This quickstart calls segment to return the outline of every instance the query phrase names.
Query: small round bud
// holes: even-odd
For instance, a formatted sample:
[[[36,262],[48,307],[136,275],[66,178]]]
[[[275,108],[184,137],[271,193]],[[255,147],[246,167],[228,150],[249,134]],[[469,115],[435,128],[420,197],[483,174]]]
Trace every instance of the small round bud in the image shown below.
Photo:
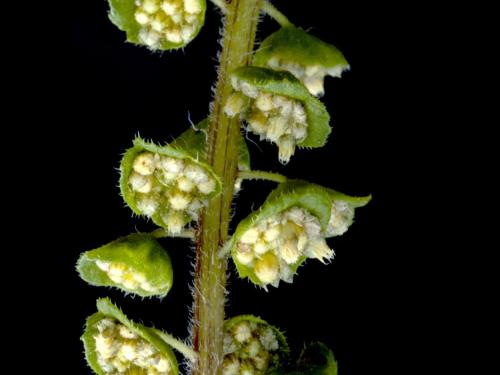
[[[234,336],[237,341],[241,343],[243,343],[250,339],[252,335],[252,332],[250,326],[247,322],[241,322],[241,323],[237,325],[234,329]]]
[[[142,5],[144,11],[150,14],[152,14],[158,11],[159,8],[158,3],[156,0],[143,0]]]
[[[150,19],[148,15],[144,12],[139,11],[135,13],[135,18],[138,24],[139,23],[141,25],[145,25],[149,23],[150,21]]]
[[[173,210],[183,211],[186,210],[192,198],[188,195],[180,192],[179,192],[172,194],[169,198],[169,202]]]
[[[253,246],[253,250],[257,255],[261,255],[267,252],[268,248],[269,248],[268,244],[264,241],[262,240],[258,240]]]
[[[238,245],[238,249],[236,253],[236,257],[239,262],[244,265],[249,265],[253,262],[254,258],[254,253],[251,248],[250,245],[241,243]]]
[[[195,186],[195,185],[189,178],[182,176],[177,179],[177,185],[179,189],[180,190],[184,192],[191,192]],[[214,185],[215,187],[215,182]]]
[[[132,173],[129,178],[129,182],[131,189],[139,193],[143,193],[145,194],[150,192],[152,188],[152,181],[150,177],[148,176],[144,176],[140,174],[136,173]]]
[[[270,284],[274,282],[279,279],[279,263],[277,258],[272,252],[268,252],[255,262],[255,273],[258,278],[265,284]]]
[[[271,242],[276,240],[278,237],[280,233],[281,229],[279,225],[275,225],[265,231],[264,234],[264,238],[267,242]]]
[[[152,174],[155,170],[156,162],[155,158],[153,154],[149,152],[144,152],[146,153],[141,154],[134,160],[133,167],[134,171],[142,175],[147,176]]]
[[[214,179],[209,179],[205,182],[202,182],[197,185],[198,190],[202,193],[206,195],[208,195],[215,191],[216,187],[216,183]]]
[[[265,93],[261,92],[256,99],[255,104],[258,109],[262,111],[269,111],[275,108],[275,106],[273,102],[273,97],[271,94]]]
[[[199,0],[184,0],[184,8],[187,13],[197,14],[201,12],[202,10],[201,4]]]
[[[137,206],[140,211],[145,215],[149,217],[153,216],[158,209],[159,207],[159,200],[154,197],[150,196],[144,196],[144,197],[137,199]]]
[[[160,159],[160,168],[161,168],[167,172],[178,174],[184,169],[184,161],[178,158],[162,156]]]
[[[240,362],[236,356],[229,355],[224,358],[222,373],[224,375],[240,375]]]
[[[250,228],[241,236],[240,240],[242,243],[249,244],[253,244],[257,242],[259,235],[259,231],[255,228]]]
[[[208,180],[208,176],[203,169],[195,165],[190,164],[192,165],[187,166],[185,170],[185,175],[195,183],[198,184],[209,181]]]

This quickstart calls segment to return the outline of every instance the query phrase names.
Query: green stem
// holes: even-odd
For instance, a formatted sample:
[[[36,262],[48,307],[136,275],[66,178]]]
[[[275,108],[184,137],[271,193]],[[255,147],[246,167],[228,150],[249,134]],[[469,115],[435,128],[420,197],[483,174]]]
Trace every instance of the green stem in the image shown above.
[[[227,240],[230,218],[234,184],[237,176],[238,140],[240,133],[240,124],[238,118],[230,119],[224,114],[223,107],[232,90],[228,74],[235,69],[250,63],[255,41],[255,36],[262,0],[233,0],[228,4],[218,78],[212,111],[209,117],[208,162],[223,181],[223,193],[211,200],[201,216],[197,237],[194,289],[193,324],[192,340],[194,350],[198,353],[198,357],[192,369],[191,375],[221,375],[223,359],[223,333],[225,292],[227,259],[218,258],[219,247]]]
[[[286,16],[282,13],[270,2],[266,0],[267,1],[264,1],[262,9],[267,14],[276,21],[283,27],[292,26],[294,26]]]
[[[158,331],[157,332],[158,334],[162,339],[164,341],[173,348],[180,352],[182,354],[188,359],[192,362],[195,362],[197,357],[197,353],[190,348],[192,347],[190,347],[183,342],[164,332]]]
[[[243,179],[256,180],[264,180],[271,181],[279,183],[282,183],[287,181],[287,177],[278,173],[262,171],[254,170],[250,170],[252,171],[240,171],[237,176]]]
[[[175,237],[178,238],[185,238],[194,239],[196,235],[195,231],[191,229],[185,229],[179,233],[175,235],[169,234],[166,230],[162,228],[159,228],[149,233],[154,237],[157,238]]]

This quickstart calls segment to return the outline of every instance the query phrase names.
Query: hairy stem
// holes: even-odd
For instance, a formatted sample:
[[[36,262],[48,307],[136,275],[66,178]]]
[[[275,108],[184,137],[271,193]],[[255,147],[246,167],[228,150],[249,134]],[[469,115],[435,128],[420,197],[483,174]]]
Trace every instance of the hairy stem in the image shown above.
[[[183,342],[164,332],[158,331],[158,335],[168,344],[175,349],[181,353],[188,359],[192,362],[195,362],[197,357],[197,353],[193,351],[190,347]]]
[[[279,183],[282,183],[287,181],[287,177],[278,173],[270,172],[255,170],[253,170],[249,171],[240,171],[237,176],[243,179],[254,180],[264,180],[271,181]]]
[[[240,66],[248,65],[251,59],[259,13],[262,5],[262,0],[233,0],[228,3],[218,80],[216,85],[215,98],[209,120],[208,161],[223,182],[223,193],[212,200],[202,214],[197,235],[193,317],[193,349],[199,354],[192,370],[192,375],[220,375],[222,370],[224,309],[227,259],[221,259],[218,255],[219,247],[227,240],[234,186],[237,173],[238,140],[240,129],[239,119],[229,119],[224,113],[223,107],[231,92],[229,73]]]
[[[159,229],[154,230],[148,234],[150,234],[156,238],[167,238],[165,237],[173,238],[171,237],[184,238],[195,239],[196,234],[195,234],[194,230],[190,229],[185,229],[179,233],[174,235],[173,234],[168,232],[164,229],[163,228],[159,228]]]
[[[266,0],[263,4],[263,11],[272,18],[279,23],[282,27],[293,26],[294,26],[285,15],[278,10],[271,2]]]

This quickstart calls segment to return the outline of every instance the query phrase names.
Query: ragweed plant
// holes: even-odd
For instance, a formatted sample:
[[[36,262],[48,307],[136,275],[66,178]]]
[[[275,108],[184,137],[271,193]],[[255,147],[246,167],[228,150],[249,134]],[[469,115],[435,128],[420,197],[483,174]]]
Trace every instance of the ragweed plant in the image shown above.
[[[244,132],[252,133],[276,146],[279,161],[285,165],[294,157],[296,149],[323,147],[331,132],[330,115],[318,97],[324,95],[324,76],[338,77],[350,66],[339,50],[293,24],[269,2],[262,0],[212,0],[223,15],[223,41],[214,99],[207,117],[169,143],[148,141],[137,137],[123,156],[120,166],[120,191],[125,202],[134,214],[159,226],[152,233],[133,233],[82,254],[76,266],[81,278],[91,285],[114,287],[130,295],[164,298],[172,287],[174,278],[169,255],[156,239],[164,237],[182,237],[196,243],[196,260],[194,276],[192,330],[190,339],[185,342],[157,329],[133,322],[106,297],[97,301],[97,312],[88,318],[82,339],[88,364],[99,375],[125,374],[174,375],[180,372],[174,350],[185,356],[186,370],[192,375],[337,374],[337,365],[332,353],[322,343],[315,343],[305,348],[297,361],[291,358],[286,338],[280,330],[264,320],[252,315],[235,316],[225,320],[224,308],[227,264],[231,259],[240,277],[265,290],[292,282],[308,258],[327,265],[335,256],[328,239],[345,233],[353,221],[356,209],[367,204],[371,197],[353,197],[311,182],[288,178],[280,174],[252,169]],[[182,48],[195,38],[203,26],[207,7],[206,0],[109,0],[109,19],[126,34],[127,41],[157,52]],[[254,179],[270,180],[278,184],[261,206],[236,225],[233,233],[229,232],[233,196],[242,188],[242,181]],[[280,29],[268,37],[256,49],[255,36],[260,13],[266,13],[279,23]]]

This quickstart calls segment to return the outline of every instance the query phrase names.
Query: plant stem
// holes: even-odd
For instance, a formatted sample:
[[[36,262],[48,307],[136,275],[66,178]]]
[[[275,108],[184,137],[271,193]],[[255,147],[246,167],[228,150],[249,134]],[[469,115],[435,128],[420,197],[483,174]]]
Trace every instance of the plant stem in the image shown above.
[[[254,170],[250,170],[252,171],[240,171],[237,176],[243,179],[258,180],[264,180],[271,181],[279,183],[282,183],[287,181],[287,177],[278,173],[262,171]]]
[[[159,336],[169,345],[181,353],[188,359],[192,362],[195,362],[197,357],[197,353],[193,351],[190,347],[183,342],[164,332],[158,331],[157,331]]]
[[[266,0],[267,1],[264,1],[262,9],[267,14],[276,21],[283,27],[292,26],[294,26],[285,15],[278,10],[271,2]]]
[[[211,200],[202,214],[197,236],[195,276],[194,285],[193,327],[192,338],[194,351],[198,353],[198,358],[192,369],[192,375],[220,375],[222,370],[224,309],[227,259],[218,258],[218,249],[227,240],[234,186],[237,174],[238,138],[240,134],[240,124],[238,118],[230,119],[224,114],[223,107],[232,90],[229,78],[230,72],[239,67],[249,64],[254,46],[258,18],[263,0],[233,0],[228,4],[218,80],[216,86],[214,101],[209,119],[208,162],[223,181],[223,193]]]
[[[161,228],[160,228],[148,233],[151,234],[153,237],[158,238],[172,237],[181,238],[185,238],[194,239],[196,234],[195,234],[194,230],[190,229],[185,229],[179,233],[175,235],[169,234],[165,229]]]

